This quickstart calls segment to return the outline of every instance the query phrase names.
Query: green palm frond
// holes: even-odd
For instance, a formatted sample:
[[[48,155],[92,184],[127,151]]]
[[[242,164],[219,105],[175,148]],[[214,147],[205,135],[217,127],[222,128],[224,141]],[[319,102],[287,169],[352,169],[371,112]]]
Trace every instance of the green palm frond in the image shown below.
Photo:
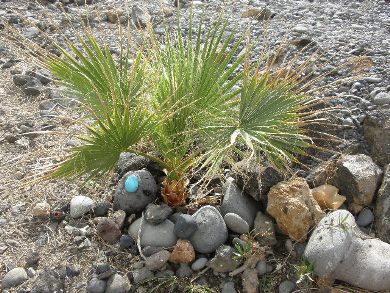
[[[164,45],[156,41],[149,53],[152,57],[152,68],[158,77],[156,91],[153,97],[154,107],[161,123],[155,133],[154,139],[157,147],[163,157],[174,165],[181,166],[175,173],[184,173],[189,164],[182,164],[189,158],[186,158],[191,148],[191,153],[197,152],[194,142],[201,136],[199,132],[206,121],[219,118],[221,114],[230,108],[232,99],[240,90],[232,90],[240,82],[241,74],[233,74],[244,61],[244,56],[236,57],[243,39],[234,41],[234,32],[230,33],[224,38],[227,22],[222,20],[222,16],[207,30],[201,23],[194,37],[191,21],[189,36],[186,40],[180,33],[173,38],[167,34]]]
[[[126,107],[122,113],[115,112],[111,117],[107,116],[106,120],[100,120],[93,126],[87,127],[88,132],[88,136],[81,137],[84,143],[83,145],[73,148],[71,156],[53,172],[53,177],[72,177],[76,178],[81,175],[88,174],[92,176],[101,175],[108,172],[114,168],[119,158],[120,153],[131,150],[136,153],[135,147],[141,140],[145,136],[151,131],[153,131],[154,125],[153,116],[146,110],[138,107],[137,111],[131,113]]]
[[[294,89],[298,84],[278,80],[276,81],[270,80],[269,72],[260,73],[247,71],[243,79],[243,83],[239,101],[239,106],[230,111],[229,117],[221,117],[217,124],[207,126],[211,129],[208,139],[210,148],[204,156],[203,167],[210,166],[210,172],[215,171],[222,162],[234,163],[234,156],[245,156],[242,145],[251,157],[255,158],[262,154],[272,163],[281,169],[286,170],[291,163],[297,161],[297,156],[305,153],[306,148],[310,146],[310,139],[304,132],[305,121],[300,117],[300,112],[310,98]]]
[[[50,56],[46,65],[51,72],[58,78],[59,82],[66,88],[68,93],[78,98],[86,110],[94,117],[99,119],[103,119],[114,111],[118,111],[126,107],[137,107],[140,100],[140,96],[144,89],[144,74],[145,65],[142,61],[142,50],[138,53],[132,65],[129,64],[130,56],[129,49],[122,48],[120,56],[116,62],[107,46],[100,46],[94,36],[90,35],[86,35],[84,39],[80,37],[77,44],[68,41],[69,52],[62,48],[58,48],[62,51],[62,57]]]
[[[89,174],[93,176],[100,175],[113,169],[119,158],[121,152],[126,151],[140,143],[141,139],[154,129],[155,121],[149,106],[148,100],[144,98],[145,84],[145,64],[142,59],[142,51],[138,53],[133,63],[129,65],[129,50],[122,48],[119,58],[115,61],[107,46],[100,46],[92,35],[87,35],[85,40],[79,39],[79,47],[74,43],[69,43],[71,54],[62,48],[63,57],[51,56],[47,62],[47,67],[60,81],[60,83],[66,87],[68,92],[77,97],[81,102],[84,109],[95,122],[87,128],[88,135],[81,138],[85,144],[72,149],[72,153],[63,164],[58,167],[52,175],[56,177],[77,177],[84,174]]]

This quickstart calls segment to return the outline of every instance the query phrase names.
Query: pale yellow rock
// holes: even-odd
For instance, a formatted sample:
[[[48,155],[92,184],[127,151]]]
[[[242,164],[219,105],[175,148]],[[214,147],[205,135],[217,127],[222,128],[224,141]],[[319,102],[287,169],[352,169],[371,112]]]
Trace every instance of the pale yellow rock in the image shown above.
[[[289,236],[292,240],[299,241],[305,241],[311,228],[319,222],[325,215],[316,201],[313,197],[310,189],[304,178],[293,178],[289,180],[281,182],[272,187],[268,195],[268,199],[267,212],[273,217],[274,217],[281,231]]]
[[[337,209],[345,202],[346,198],[346,197],[343,196],[338,194],[338,188],[332,185],[326,184],[325,184],[312,189],[312,194],[315,199],[318,203],[322,209],[333,209],[331,210]]]

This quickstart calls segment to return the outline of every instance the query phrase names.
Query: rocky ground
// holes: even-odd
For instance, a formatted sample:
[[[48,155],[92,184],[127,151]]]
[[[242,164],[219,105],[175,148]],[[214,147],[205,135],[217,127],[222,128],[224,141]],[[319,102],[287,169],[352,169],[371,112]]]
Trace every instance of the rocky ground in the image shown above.
[[[6,24],[14,28],[34,43],[54,52],[53,40],[62,43],[65,36],[72,38],[87,23],[98,37],[108,42],[112,51],[118,50],[117,25],[138,20],[141,26],[132,30],[135,42],[141,42],[138,32],[144,21],[152,21],[156,34],[162,34],[165,26],[176,29],[176,1],[96,0],[89,1],[53,0],[49,1],[1,0],[0,5],[0,167],[0,279],[3,292],[88,292],[92,293],[151,292],[168,292],[170,287],[179,292],[317,292],[361,292],[390,289],[388,274],[390,267],[390,121],[390,2],[386,1],[293,1],[227,0],[181,1],[181,15],[184,32],[189,19],[192,3],[195,24],[205,10],[205,22],[216,20],[223,9],[229,20],[229,31],[237,26],[237,37],[250,28],[254,57],[268,44],[272,47],[282,42],[292,53],[309,42],[324,53],[324,60],[333,59],[323,67],[336,71],[321,82],[325,85],[358,73],[336,68],[349,60],[359,60],[354,69],[364,69],[364,75],[327,89],[320,97],[335,96],[329,106],[339,106],[332,116],[339,141],[333,147],[337,155],[321,155],[323,162],[307,161],[309,169],[299,170],[292,179],[284,178],[273,169],[241,164],[229,172],[231,178],[216,181],[212,194],[224,200],[175,210],[161,204],[158,198],[159,173],[145,159],[125,153],[122,157],[114,179],[85,185],[82,181],[34,181],[61,160],[68,148],[77,145],[83,122],[77,103],[59,94],[57,87],[20,46],[16,46],[3,31]],[[135,201],[125,186],[130,177],[140,181]],[[337,210],[326,217],[328,210]]]

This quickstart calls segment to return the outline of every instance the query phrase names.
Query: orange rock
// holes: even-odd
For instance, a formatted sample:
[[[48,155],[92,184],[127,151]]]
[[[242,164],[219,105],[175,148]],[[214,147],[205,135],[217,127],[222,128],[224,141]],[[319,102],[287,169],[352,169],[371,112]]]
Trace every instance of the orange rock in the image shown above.
[[[170,256],[169,261],[173,263],[189,263],[195,260],[195,252],[193,247],[189,240],[185,240],[179,239],[176,244]]]
[[[346,199],[347,198],[338,194],[338,188],[332,185],[325,184],[312,189],[312,194],[315,199],[318,203],[322,209],[338,209],[345,201]]]
[[[268,195],[268,201],[267,212],[273,217],[274,217],[281,231],[288,235],[293,240],[298,241],[302,241],[306,240],[309,230],[322,219],[325,215],[316,201],[313,197],[310,189],[304,178],[293,178],[289,180],[281,182],[272,187]]]

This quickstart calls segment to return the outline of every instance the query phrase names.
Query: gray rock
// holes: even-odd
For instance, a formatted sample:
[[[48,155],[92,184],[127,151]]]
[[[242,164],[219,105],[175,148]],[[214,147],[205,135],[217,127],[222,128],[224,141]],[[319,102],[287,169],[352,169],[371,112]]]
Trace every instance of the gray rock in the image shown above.
[[[275,169],[272,167],[263,167],[258,163],[254,161],[243,160],[235,164],[232,168],[232,176],[235,180],[237,186],[243,190],[257,201],[266,201],[268,192],[272,186],[283,180],[283,176]]]
[[[24,34],[26,38],[33,38],[38,36],[40,31],[37,27],[30,27],[25,30]]]
[[[261,245],[265,245],[269,246],[276,245],[277,241],[275,235],[275,231],[274,224],[271,218],[259,211],[256,216],[254,224],[254,234]]]
[[[16,74],[12,76],[13,81],[16,86],[23,86],[28,82],[30,81],[32,77],[28,75],[22,74]]]
[[[133,271],[132,272],[132,277],[135,284],[138,284],[146,280],[153,278],[154,276],[153,272],[150,270],[145,268],[141,268]]]
[[[87,213],[94,208],[95,204],[95,202],[90,198],[86,196],[76,196],[71,199],[70,206],[70,214],[72,218],[77,218],[81,217],[85,214]]]
[[[175,273],[171,270],[163,270],[165,271],[160,271],[155,274],[155,277],[158,278],[162,278],[171,277],[175,275]]]
[[[390,290],[390,278],[387,277],[390,270],[390,245],[386,243],[362,233],[356,225],[355,219],[351,213],[345,210],[338,210],[329,214],[321,220],[319,224],[312,234],[304,252],[304,257],[310,262],[315,264],[314,271],[320,278],[330,278],[340,280],[361,288],[372,291]]]
[[[382,184],[378,192],[376,204],[375,217],[376,221],[375,226],[378,237],[385,242],[390,243],[390,163],[384,168],[384,174]]]
[[[228,228],[232,231],[236,233],[241,234],[249,233],[249,226],[247,222],[238,215],[233,213],[227,213],[224,217],[225,222]]]
[[[152,270],[158,270],[165,266],[166,262],[167,263],[171,253],[165,250],[162,250],[150,256],[145,259],[145,267]]]
[[[166,220],[172,213],[173,212],[172,208],[165,204],[158,205],[152,204],[148,204],[145,210],[145,215],[144,213],[145,220],[154,225],[159,224]]]
[[[181,239],[189,239],[198,228],[197,222],[195,220],[191,215],[185,214],[181,214],[176,217],[176,219],[174,227],[174,232],[177,237]]]
[[[259,209],[260,204],[240,190],[236,184],[233,178],[228,178],[224,186],[224,196],[223,201],[221,207],[221,212],[223,216],[229,213],[234,213],[238,215],[247,222],[250,228],[252,228],[256,214]]]
[[[146,28],[146,27],[150,22],[151,24],[151,17],[148,12],[140,8],[139,6],[135,5],[132,7],[131,16],[132,20],[134,25],[138,28],[141,29]]]
[[[7,273],[5,275],[2,281],[2,287],[3,289],[12,288],[18,286],[26,281],[27,281],[28,278],[26,270],[23,268],[18,267],[11,270]]]
[[[114,274],[114,275],[110,277],[110,278],[107,282],[105,293],[126,293],[130,290],[130,286],[128,282],[125,278],[118,274]]]
[[[300,24],[296,25],[293,29],[293,31],[294,31],[301,34],[307,33],[309,30],[310,29],[306,26],[302,24]]]
[[[237,293],[236,289],[235,291],[235,286],[234,282],[228,282],[224,283],[224,284],[222,288],[222,293]]]
[[[120,238],[119,243],[121,248],[124,249],[130,249],[134,247],[135,247],[136,244],[134,239],[129,235],[127,235],[123,234]]]
[[[141,246],[144,247],[148,246],[157,247],[170,247],[176,245],[177,238],[173,232],[174,224],[169,220],[165,220],[164,222],[158,225],[153,225],[145,221],[143,221],[142,229],[141,234]],[[129,233],[134,239],[138,239],[138,233],[141,221],[140,218],[130,225],[129,229]]]
[[[164,247],[155,247],[151,246],[147,246],[143,248],[142,247],[142,251],[143,255],[147,257],[152,255],[164,249],[162,248]]]
[[[32,285],[32,293],[44,293],[61,292],[65,292],[65,286],[66,270],[47,268],[40,272],[38,276],[35,280]]]
[[[390,94],[385,92],[380,92],[374,97],[373,102],[373,103],[377,105],[381,105],[390,104]]]
[[[193,272],[189,265],[187,264],[181,263],[178,270],[176,271],[176,275],[180,278],[182,278],[191,277]]]
[[[214,272],[221,273],[231,272],[232,271],[238,267],[240,263],[239,261],[234,259],[234,249],[230,246],[225,245],[221,245],[216,251],[215,257],[211,259],[208,266],[214,270]]]
[[[96,205],[93,211],[94,211],[94,215],[97,217],[103,217],[107,215],[109,210],[111,207],[111,203],[107,201],[99,201]]]
[[[202,269],[207,265],[208,259],[204,257],[200,257],[202,258],[199,258],[192,263],[191,268],[192,270],[197,271],[201,270]]]
[[[193,216],[198,226],[198,230],[191,236],[190,240],[195,250],[201,253],[209,253],[213,252],[222,244],[226,241],[228,237],[228,233],[226,225],[221,215],[215,207],[207,205],[200,208]]]
[[[286,280],[281,283],[280,284],[278,290],[279,293],[290,293],[294,291],[295,287],[295,283],[291,281],[287,280]]]
[[[136,213],[141,211],[150,203],[156,199],[157,185],[152,175],[149,171],[145,170],[139,170],[137,171],[131,171],[125,174],[125,175],[119,182],[116,189],[115,193],[114,204],[114,208],[123,210],[127,213]],[[139,186],[137,192],[127,192],[124,185],[127,177],[132,175],[137,176],[139,181]]]
[[[267,265],[266,261],[265,261],[262,260],[257,263],[256,268],[258,275],[261,276],[267,273]]]
[[[378,188],[382,175],[382,171],[373,161],[369,156],[362,154],[356,155],[347,155],[341,158],[337,163],[337,170],[334,179],[334,185],[340,189],[339,193],[347,197],[347,198],[351,206],[367,206],[371,203]],[[352,210],[356,210],[353,207]]]
[[[390,163],[390,109],[383,109],[381,110],[373,111],[369,113],[364,121],[364,137],[368,142],[370,146],[371,150],[371,154],[374,159],[379,165],[383,166]]]
[[[97,279],[98,278],[92,278],[88,283],[86,289],[87,292],[90,293],[104,293],[106,288],[106,281]]]
[[[365,227],[371,224],[374,220],[374,215],[370,208],[364,208],[359,214],[357,218],[356,222],[358,226]]]
[[[41,93],[42,87],[42,83],[37,78],[33,77],[31,77],[29,81],[25,84],[23,85],[22,90],[26,95],[31,96],[37,96]]]
[[[122,152],[124,153],[121,153],[117,164],[117,171],[120,177],[120,178],[126,173],[130,171],[135,171],[140,170],[146,168],[150,164],[150,160],[144,157],[137,155],[133,153],[126,152]]]

